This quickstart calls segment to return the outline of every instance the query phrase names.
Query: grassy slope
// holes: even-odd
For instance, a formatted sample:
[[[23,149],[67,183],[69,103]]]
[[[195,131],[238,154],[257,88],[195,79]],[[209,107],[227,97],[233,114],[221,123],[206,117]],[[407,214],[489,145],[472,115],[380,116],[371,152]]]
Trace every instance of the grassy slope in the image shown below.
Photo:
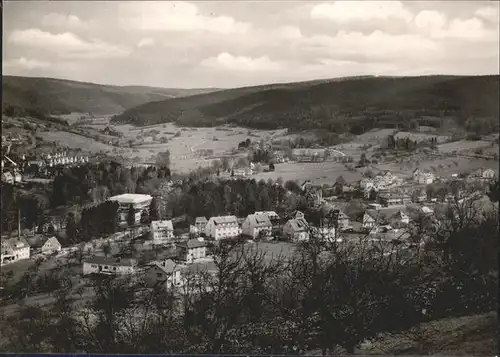
[[[75,112],[102,114],[115,114],[144,103],[162,100],[166,98],[175,97],[209,92],[215,89],[175,89],[134,86],[112,86],[48,78],[39,78],[8,76],[2,76],[2,102],[4,110],[9,105],[25,109],[33,109],[45,114],[51,114]]]
[[[357,352],[360,354],[393,354],[416,355],[459,355],[492,356],[498,352],[498,318],[496,312],[486,314],[442,319],[420,325],[420,332],[414,329],[408,332],[386,337],[370,345],[366,345]]]
[[[405,120],[426,115],[435,115],[443,114],[465,118],[469,116],[498,116],[498,98],[499,76],[462,77],[450,76],[427,76],[423,77],[367,77],[325,81],[318,81],[240,88],[182,98],[171,99],[144,104],[126,111],[116,118],[116,122],[144,125],[174,121],[180,124],[198,126],[220,123],[229,123],[265,129],[274,129],[280,127],[288,127],[296,129],[330,129],[342,120],[361,121],[368,119],[382,122],[387,121],[392,122]]]

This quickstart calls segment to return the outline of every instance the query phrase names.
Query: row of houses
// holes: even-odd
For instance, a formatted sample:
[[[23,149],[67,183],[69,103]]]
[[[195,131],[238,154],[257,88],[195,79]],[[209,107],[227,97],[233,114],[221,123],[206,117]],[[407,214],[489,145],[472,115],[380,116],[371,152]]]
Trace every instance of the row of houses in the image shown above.
[[[20,260],[29,259],[33,253],[49,254],[61,251],[62,247],[56,237],[52,236],[53,237],[37,237],[34,241],[30,242],[24,237],[2,238],[1,245],[1,265],[15,262]]]

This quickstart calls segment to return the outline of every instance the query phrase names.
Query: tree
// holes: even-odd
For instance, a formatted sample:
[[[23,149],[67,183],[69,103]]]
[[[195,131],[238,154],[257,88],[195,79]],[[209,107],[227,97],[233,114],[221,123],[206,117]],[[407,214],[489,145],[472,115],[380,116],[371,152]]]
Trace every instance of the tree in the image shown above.
[[[500,196],[500,188],[499,181],[497,178],[492,184],[491,182],[489,186],[488,195],[489,197],[492,202],[499,202]]]
[[[369,200],[372,201],[376,201],[377,197],[377,192],[373,187],[370,191],[369,196]]]
[[[66,224],[66,235],[68,240],[74,243],[76,239],[77,233],[77,231],[75,219],[73,212],[69,212],[67,217]]]
[[[102,246],[102,248],[103,252],[106,257],[108,257],[111,252],[111,246],[107,243]]]
[[[166,152],[161,152],[157,154],[155,162],[156,162],[156,164],[169,167],[170,165],[170,154],[169,150],[164,151]]]
[[[133,204],[130,204],[128,210],[127,218],[127,222],[128,226],[134,226],[136,223],[136,219],[135,210]]]
[[[150,220],[152,221],[156,221],[160,219],[160,218],[157,199],[154,197],[151,202],[149,209]]]
[[[359,162],[359,165],[362,166],[366,166],[366,165],[368,162],[368,160],[365,153],[363,152],[361,155]]]

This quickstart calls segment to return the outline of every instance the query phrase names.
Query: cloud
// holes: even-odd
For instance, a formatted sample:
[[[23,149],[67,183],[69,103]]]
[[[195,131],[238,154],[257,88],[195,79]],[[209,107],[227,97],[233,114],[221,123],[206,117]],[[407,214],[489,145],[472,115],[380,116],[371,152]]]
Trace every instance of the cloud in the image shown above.
[[[62,58],[79,59],[97,59],[123,57],[128,56],[131,52],[130,50],[119,46],[108,44],[99,40],[86,41],[70,32],[66,32],[58,34],[54,34],[37,29],[27,29],[25,30],[16,30],[12,32],[8,40],[9,43],[28,48],[51,52]]]
[[[442,29],[447,23],[447,18],[441,12],[433,10],[423,10],[418,13],[414,20],[414,24],[421,29],[427,29],[431,31],[438,29]]]
[[[248,71],[252,72],[257,71],[276,71],[284,68],[281,63],[271,60],[268,56],[256,57],[256,58],[241,56],[235,56],[224,51],[217,56],[208,58],[201,62],[202,66],[213,68],[226,69],[233,71]]]
[[[44,16],[41,23],[45,26],[49,26],[65,28],[70,28],[81,27],[85,25],[78,16],[74,15],[69,15],[57,13],[51,13]]]
[[[140,2],[127,2],[119,5],[119,12],[120,22],[123,28],[130,29],[156,31],[177,31],[181,32],[198,31],[205,31],[222,34],[242,34],[247,32],[251,28],[251,24],[237,21],[232,17],[223,15],[219,16],[209,16],[201,14],[197,6],[193,4],[185,2],[166,2],[142,1]]]
[[[41,69],[50,67],[50,63],[34,59],[30,59],[25,57],[19,57],[21,58],[4,61],[2,65],[3,69],[8,71],[27,70]]]
[[[475,15],[477,16],[485,19],[492,22],[499,22],[499,18],[500,8],[499,4],[497,2],[496,6],[489,6],[480,8],[475,11]]]
[[[406,22],[410,22],[413,18],[413,14],[405,8],[402,2],[398,1],[337,1],[333,3],[322,3],[313,7],[310,13],[311,19],[326,19],[341,23],[353,21],[383,20],[396,19],[404,20]]]
[[[305,41],[308,48],[317,53],[322,53],[324,57],[328,54],[332,57],[337,59],[354,58],[366,58],[367,60],[375,62],[406,59],[409,60],[439,56],[441,54],[439,46],[433,41],[417,35],[410,34],[392,35],[379,31],[375,31],[369,35],[365,35],[359,32],[353,32],[339,31],[336,36],[316,35],[309,38]]]
[[[294,40],[302,39],[303,35],[299,27],[295,26],[284,26],[280,28],[276,31],[277,35],[283,39]]]
[[[418,29],[429,37],[437,39],[456,39],[466,41],[482,41],[486,42],[493,41],[498,39],[498,30],[487,29],[479,18],[475,17],[463,20],[458,18],[448,21],[445,15],[437,11],[423,10],[415,17],[414,24]]]
[[[148,38],[142,38],[137,45],[138,48],[153,46],[155,43],[154,39]]]

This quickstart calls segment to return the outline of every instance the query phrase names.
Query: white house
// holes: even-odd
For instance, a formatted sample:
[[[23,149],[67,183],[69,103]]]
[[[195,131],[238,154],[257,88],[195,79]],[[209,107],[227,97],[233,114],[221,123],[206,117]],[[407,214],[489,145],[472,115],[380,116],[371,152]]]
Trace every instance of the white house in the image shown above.
[[[404,224],[409,224],[410,219],[408,215],[404,212],[400,210],[395,214],[393,215],[392,220],[399,223]]]
[[[421,212],[425,215],[430,215],[434,214],[434,210],[426,206],[422,206],[424,207],[421,207]]]
[[[377,216],[378,215],[370,211],[366,211],[363,216],[363,218],[362,225],[364,229],[368,229],[371,230],[375,228],[376,228]]]
[[[205,228],[206,224],[207,226],[208,220],[205,218],[207,217],[196,217],[195,222],[195,226],[198,232],[204,232]]]
[[[492,179],[495,178],[496,174],[494,170],[490,169],[485,169],[487,170],[482,171],[482,178],[488,179]]]
[[[140,194],[133,194],[127,193],[111,197],[107,200],[118,202],[119,206],[118,215],[119,213],[119,220],[121,225],[126,225],[129,209],[132,204],[135,216],[135,224],[140,223],[141,215],[144,210],[149,210],[149,206],[152,201],[152,196],[148,195]]]
[[[197,239],[192,239],[185,242],[181,243],[177,245],[177,249],[178,255],[180,259],[186,261],[187,263],[191,263],[198,259],[206,258],[207,254],[207,250],[206,243]]]
[[[258,238],[261,234],[266,236],[270,235],[273,227],[271,222],[267,214],[262,214],[264,213],[259,214],[255,213],[247,216],[242,225],[242,234],[254,238],[252,239]]]
[[[205,235],[214,239],[217,240],[238,236],[241,233],[236,216],[219,216],[215,217],[211,217],[207,223],[205,227]]]
[[[302,218],[297,219],[291,219],[287,221],[283,228],[283,235],[294,241],[308,241],[310,235],[308,222]]]
[[[159,245],[168,244],[174,237],[173,229],[173,225],[171,220],[160,220],[156,221],[152,221],[150,225],[151,234],[153,242],[153,245]]]
[[[131,259],[114,259],[103,257],[96,256],[88,259],[83,262],[83,275],[94,274],[115,275],[134,274],[137,264],[135,260]]]
[[[18,238],[14,238],[6,239],[2,238],[1,245],[1,265],[21,260],[30,258],[30,247],[27,241],[22,237]]]
[[[3,173],[2,174],[2,181],[7,183],[12,184],[14,183],[14,179],[13,175],[9,172],[5,172]]]
[[[181,270],[182,266],[180,266],[170,259],[160,262],[154,262],[145,272],[145,276],[147,281],[152,284],[165,284],[169,287],[178,287],[182,285],[182,281]]]
[[[47,238],[43,243],[41,247],[41,252],[45,254],[48,254],[61,251],[62,247],[60,243],[55,236],[54,236]]]
[[[415,169],[413,173],[413,178],[416,183],[423,184],[432,184],[435,180],[436,178],[434,174],[429,172],[424,172],[419,169]]]

